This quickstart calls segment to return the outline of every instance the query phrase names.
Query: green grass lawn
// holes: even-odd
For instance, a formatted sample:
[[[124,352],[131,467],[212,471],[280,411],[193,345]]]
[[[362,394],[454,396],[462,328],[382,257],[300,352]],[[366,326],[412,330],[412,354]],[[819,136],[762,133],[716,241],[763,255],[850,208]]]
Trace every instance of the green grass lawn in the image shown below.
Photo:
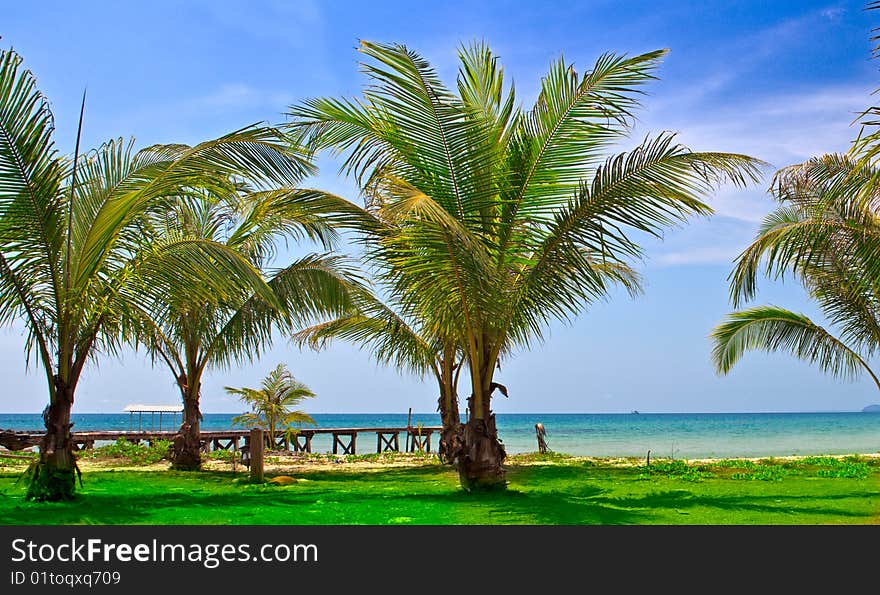
[[[505,493],[469,494],[460,491],[455,470],[438,464],[356,471],[320,468],[295,474],[301,481],[286,486],[249,484],[242,473],[96,470],[84,472],[84,485],[77,500],[69,503],[30,503],[23,501],[24,482],[14,485],[21,472],[0,469],[0,524],[548,524],[874,524],[880,522],[880,468],[877,461],[852,457],[844,461],[816,457],[795,463],[779,461],[724,461],[698,466],[676,461],[657,461],[648,469],[642,465],[629,467],[556,457],[542,465],[526,465],[526,458],[514,458],[509,466],[509,488]]]

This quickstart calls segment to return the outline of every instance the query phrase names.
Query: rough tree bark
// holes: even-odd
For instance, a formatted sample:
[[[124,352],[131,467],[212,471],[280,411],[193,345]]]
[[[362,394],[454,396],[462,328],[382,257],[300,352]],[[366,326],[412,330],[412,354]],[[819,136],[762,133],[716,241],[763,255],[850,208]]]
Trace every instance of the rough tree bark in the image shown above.
[[[505,489],[506,485],[505,472],[502,464],[506,458],[506,452],[503,444],[499,439],[494,415],[489,406],[492,393],[488,391],[483,394],[481,411],[475,411],[473,394],[468,400],[469,408],[469,417],[468,422],[459,426],[460,429],[455,439],[458,444],[457,460],[461,487],[468,491],[476,491]]]
[[[440,414],[442,427],[438,447],[438,455],[441,461],[448,464],[454,464],[457,459],[457,453],[461,450],[460,439],[460,418],[456,386],[457,382],[457,372],[461,364],[456,362],[456,351],[454,343],[445,345],[442,357],[438,361],[439,365],[435,372],[439,388],[438,410]]]
[[[471,371],[472,394],[468,399],[468,420],[465,424],[457,423],[454,429],[443,430],[448,459],[457,464],[462,488],[467,491],[502,490],[506,488],[505,471],[502,464],[506,458],[506,452],[503,444],[498,437],[495,416],[490,407],[492,394],[498,388],[504,396],[508,396],[507,389],[502,385],[492,381],[496,358],[491,356],[491,351],[485,347],[479,358],[480,363],[474,375],[473,357],[470,361]]]
[[[199,387],[189,388],[186,377],[177,379],[182,392],[184,408],[181,426],[172,441],[172,468],[185,471],[200,470],[202,461],[201,456],[200,423],[201,417],[199,405]]]
[[[442,428],[438,448],[438,456],[443,463],[453,464],[456,460],[456,454],[460,447],[458,440],[461,430],[460,416],[456,391],[451,383],[447,384],[440,382],[440,396],[438,402],[438,411],[440,412]]]
[[[30,470],[30,480],[25,499],[39,501],[57,501],[74,499],[76,477],[79,471],[73,451],[73,445],[71,441],[71,410],[73,402],[73,387],[66,384],[56,374],[55,381],[55,400],[43,411],[43,420],[47,431],[40,443],[40,457]]]

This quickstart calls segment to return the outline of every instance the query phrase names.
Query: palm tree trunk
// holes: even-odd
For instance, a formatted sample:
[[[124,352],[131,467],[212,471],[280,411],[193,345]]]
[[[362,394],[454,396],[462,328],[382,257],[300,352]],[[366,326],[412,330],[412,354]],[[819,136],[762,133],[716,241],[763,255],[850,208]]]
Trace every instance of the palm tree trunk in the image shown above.
[[[438,450],[438,456],[442,462],[451,464],[456,461],[456,452],[460,450],[459,437],[461,433],[461,427],[457,395],[454,379],[454,365],[442,365],[442,375],[438,378],[440,393],[438,401],[438,408],[441,418],[442,427]]]
[[[447,438],[451,459],[457,463],[462,488],[469,491],[497,490],[506,488],[505,472],[502,465],[506,457],[506,451],[498,436],[495,417],[490,408],[492,392],[496,385],[492,382],[495,364],[487,348],[481,355],[478,366],[473,364],[475,358],[470,358],[472,393],[468,400],[468,421],[464,424],[458,424],[456,431]]]
[[[506,457],[506,452],[503,444],[499,439],[494,415],[489,408],[491,394],[486,390],[483,395],[480,411],[475,411],[473,396],[469,398],[469,420],[461,426],[456,438],[459,443],[457,458],[461,487],[468,491],[506,489],[505,471],[502,465]]]
[[[45,501],[57,501],[74,499],[76,475],[79,472],[73,452],[73,445],[71,441],[71,415],[74,387],[68,385],[55,376],[55,399],[44,411],[43,416],[46,433],[40,442],[40,458],[32,467],[30,480],[26,496],[28,500]]]
[[[201,415],[199,405],[199,387],[190,388],[186,383],[186,378],[182,377],[179,381],[182,393],[184,406],[182,423],[172,442],[172,468],[184,471],[192,471],[201,469],[201,452],[200,425]]]

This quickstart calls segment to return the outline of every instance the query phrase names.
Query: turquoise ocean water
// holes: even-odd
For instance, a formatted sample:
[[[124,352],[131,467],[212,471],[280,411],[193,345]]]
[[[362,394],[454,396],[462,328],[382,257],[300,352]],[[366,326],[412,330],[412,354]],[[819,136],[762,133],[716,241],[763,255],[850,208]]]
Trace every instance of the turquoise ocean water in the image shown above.
[[[537,448],[533,424],[540,421],[546,428],[549,448],[554,451],[582,456],[629,456],[644,457],[649,449],[654,457],[674,457],[679,459],[829,454],[880,453],[880,414],[851,412],[792,413],[548,414],[498,414],[497,421],[500,436],[509,453],[534,452]],[[375,427],[406,426],[407,414],[314,414],[320,427]],[[73,414],[74,430],[129,430],[131,418],[124,414]],[[33,430],[43,427],[38,414],[0,414],[0,429]],[[210,414],[205,414],[202,429],[207,430],[231,429],[232,414]],[[313,442],[314,452],[329,452],[332,444],[330,436],[318,435]],[[440,425],[437,414],[414,414],[412,424]],[[358,440],[358,453],[372,452],[375,447],[374,435],[366,435]],[[158,415],[151,421],[149,415],[144,415],[141,422],[144,429],[158,429]],[[165,414],[162,430],[175,428],[180,418]],[[134,430],[138,422],[134,415]]]

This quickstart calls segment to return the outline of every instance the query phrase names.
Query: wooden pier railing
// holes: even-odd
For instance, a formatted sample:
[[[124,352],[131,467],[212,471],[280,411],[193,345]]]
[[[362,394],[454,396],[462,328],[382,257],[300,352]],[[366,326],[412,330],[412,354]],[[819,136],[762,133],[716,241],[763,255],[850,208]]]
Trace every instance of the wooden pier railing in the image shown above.
[[[405,434],[409,452],[431,452],[431,437],[434,432],[438,432],[443,428],[436,426],[405,427],[337,428],[317,428],[301,429],[289,439],[286,435],[277,436],[274,445],[270,443],[269,435],[265,435],[266,447],[271,450],[288,450],[311,453],[313,436],[320,434],[332,435],[332,454],[357,454],[357,439],[359,434],[376,433],[376,452],[400,452],[400,434]],[[97,441],[115,441],[122,438],[134,443],[146,442],[150,444],[158,440],[171,440],[176,432],[172,431],[85,431],[72,433],[72,440],[77,450],[92,449]],[[250,430],[223,430],[219,431],[202,431],[200,436],[203,453],[215,450],[238,450],[242,447],[249,447]],[[38,445],[45,432],[0,430],[0,445],[9,450],[20,450]]]

